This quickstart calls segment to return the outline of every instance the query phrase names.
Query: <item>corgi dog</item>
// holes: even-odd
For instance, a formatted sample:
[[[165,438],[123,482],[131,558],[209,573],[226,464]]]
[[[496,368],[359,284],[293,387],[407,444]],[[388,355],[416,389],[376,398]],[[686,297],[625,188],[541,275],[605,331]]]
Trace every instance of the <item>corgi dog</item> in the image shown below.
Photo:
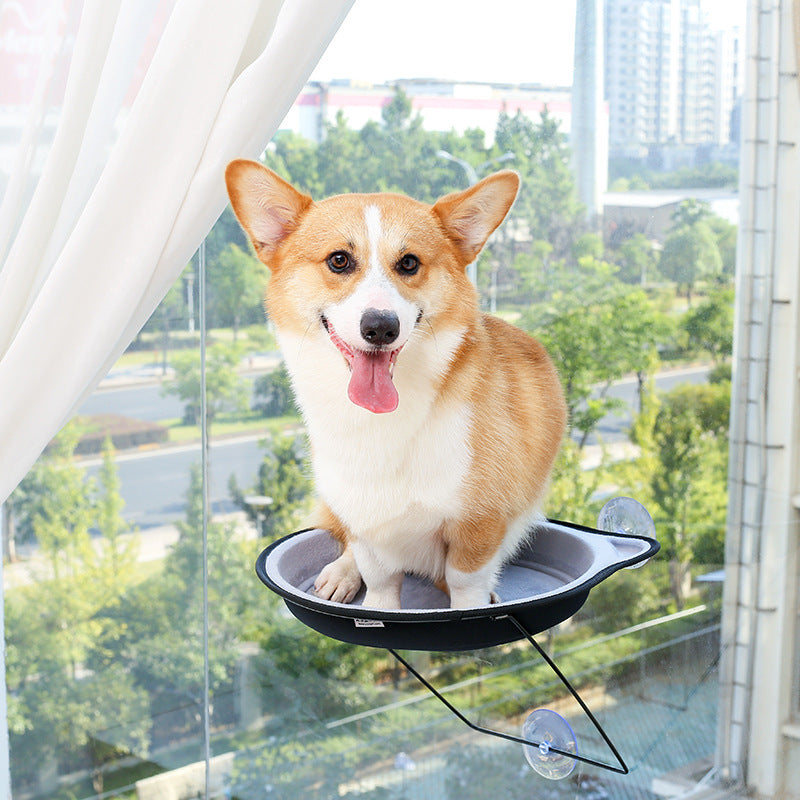
[[[266,303],[309,434],[313,472],[320,503],[317,526],[329,530],[342,546],[341,556],[322,570],[314,586],[318,597],[336,602],[350,603],[365,583],[364,607],[398,610],[404,573],[427,576],[448,592],[452,608],[480,607],[497,601],[494,589],[500,569],[535,523],[565,429],[565,404],[557,372],[541,344],[517,328],[479,311],[477,292],[465,273],[515,201],[520,179],[512,170],[495,173],[464,191],[446,195],[432,206],[398,194],[346,194],[315,202],[261,164],[239,159],[227,165],[226,182],[232,208],[270,274]]]

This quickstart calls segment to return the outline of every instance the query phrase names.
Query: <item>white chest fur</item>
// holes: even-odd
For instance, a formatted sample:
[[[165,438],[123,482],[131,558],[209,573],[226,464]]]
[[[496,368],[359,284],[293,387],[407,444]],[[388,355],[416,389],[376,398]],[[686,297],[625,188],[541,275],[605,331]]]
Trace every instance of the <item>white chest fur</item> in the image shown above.
[[[357,538],[370,543],[390,565],[412,571],[418,562],[427,571],[444,557],[443,548],[431,537],[446,519],[459,516],[464,494],[464,482],[471,466],[470,437],[471,416],[466,403],[441,407],[434,404],[437,380],[444,372],[462,337],[458,333],[451,337],[439,337],[435,349],[429,341],[409,342],[397,362],[394,378],[400,398],[398,410],[389,414],[374,414],[351,403],[347,397],[348,369],[337,352],[331,353],[328,340],[281,336],[281,344],[310,433],[317,492]]]

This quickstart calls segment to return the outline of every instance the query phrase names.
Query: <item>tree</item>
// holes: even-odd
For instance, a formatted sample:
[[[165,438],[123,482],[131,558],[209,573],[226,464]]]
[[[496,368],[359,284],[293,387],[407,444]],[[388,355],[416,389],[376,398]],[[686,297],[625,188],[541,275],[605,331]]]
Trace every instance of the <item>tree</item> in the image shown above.
[[[722,261],[722,279],[729,281],[733,279],[735,273],[738,231],[737,226],[729,222],[721,216],[713,215],[706,220],[715,238]]]
[[[81,431],[75,424],[69,424],[56,436],[51,454],[38,460],[25,480],[30,506],[27,514],[48,571],[40,577],[51,579],[49,594],[52,600],[49,609],[54,627],[69,632],[61,644],[61,650],[67,661],[69,678],[74,679],[98,627],[93,617],[97,604],[90,587],[81,583],[82,573],[94,557],[90,532],[95,519],[94,482],[86,481],[84,472],[72,459]],[[75,591],[79,585],[84,591]]]
[[[125,612],[120,611],[123,629],[115,644],[116,659],[135,676],[137,684],[149,691],[152,706],[160,714],[171,713],[174,723],[199,734],[204,690],[203,620],[203,505],[202,478],[199,467],[192,467],[185,520],[178,523],[179,538],[165,560],[162,572],[128,590],[125,599]],[[209,669],[212,700],[231,691],[240,644],[249,631],[257,627],[261,596],[256,581],[246,579],[252,572],[252,556],[237,538],[234,524],[210,521],[207,526],[208,562],[208,595],[212,618],[209,625]]]
[[[665,555],[669,558],[671,589],[678,609],[683,607],[690,567],[700,546],[708,557],[721,564],[723,559],[722,547],[727,505],[727,435],[730,400],[730,384],[726,383],[679,387],[665,396],[655,417],[650,441],[654,451],[650,456],[655,461],[650,480],[653,502],[653,515]]]
[[[96,529],[100,535],[96,540],[92,559],[86,566],[87,574],[98,597],[98,610],[96,617],[99,624],[91,654],[87,658],[92,670],[105,670],[113,665],[114,641],[120,636],[119,619],[125,615],[120,610],[139,555],[140,540],[123,517],[124,501],[120,492],[121,485],[114,458],[115,453],[109,437],[103,448],[103,461],[98,476],[99,490],[95,505],[96,511]]]
[[[554,466],[546,499],[546,513],[549,518],[564,520],[595,527],[600,506],[595,498],[605,477],[604,465],[592,470],[584,469],[582,449],[571,439],[565,437]]]
[[[694,198],[687,198],[680,203],[672,215],[673,227],[679,228],[687,226],[692,227],[701,222],[705,222],[713,215],[710,206],[707,202],[698,200]]]
[[[711,293],[706,301],[686,313],[680,324],[687,333],[689,350],[702,350],[708,352],[716,365],[732,354],[734,313],[733,308],[734,293],[732,289],[721,289]]]
[[[655,272],[658,259],[652,243],[644,234],[638,232],[629,238],[625,239],[613,253],[612,259],[619,267],[619,278],[627,283],[644,285],[655,278]]]
[[[6,615],[7,659],[12,753],[16,763],[36,763],[83,753],[93,767],[95,786],[102,786],[104,769],[112,753],[133,752],[146,756],[150,723],[145,694],[135,686],[130,673],[119,664],[111,663],[103,653],[108,612],[131,584],[131,552],[123,568],[122,555],[127,552],[118,539],[124,529],[115,470],[107,448],[100,479],[104,495],[97,501],[94,483],[85,480],[84,473],[71,458],[80,432],[71,424],[57,437],[51,454],[38,462],[25,480],[26,519],[32,528],[49,571],[23,593],[10,597]],[[95,546],[89,532],[95,523],[112,538]],[[114,748],[100,745],[101,741],[114,741]]]
[[[276,369],[258,378],[254,385],[254,399],[253,410],[257,411],[267,417],[277,417],[291,414],[295,415],[299,414],[296,406],[289,376],[285,363],[281,363]]]
[[[580,432],[579,446],[583,446],[601,419],[620,405],[607,394],[614,381],[630,373],[636,374],[641,388],[647,374],[655,369],[658,363],[656,345],[665,329],[665,322],[643,292],[622,284],[614,278],[616,268],[610,264],[584,256],[575,269],[568,269],[563,265],[546,276],[548,301],[523,314],[522,325],[543,342],[559,371],[566,397],[571,437],[575,431]]]
[[[206,354],[206,404],[208,420],[213,421],[223,410],[238,413],[245,413],[249,406],[249,385],[246,380],[238,374],[237,369],[241,359],[242,352],[240,346],[221,343],[217,343],[208,347]],[[163,391],[168,394],[173,394],[186,403],[184,418],[186,424],[195,425],[200,423],[201,397],[200,352],[193,351],[175,355],[173,364],[175,373],[173,378],[165,384]]]
[[[229,243],[219,254],[217,258],[209,262],[208,278],[210,315],[220,325],[233,325],[233,341],[236,342],[241,323],[246,319],[263,316],[263,300],[267,279],[267,269],[261,261],[234,243]]]
[[[300,190],[314,197],[318,197],[323,193],[318,166],[318,145],[297,133],[289,131],[280,131],[274,138],[264,155],[265,166],[286,177]]]
[[[602,260],[604,253],[604,249],[603,240],[601,235],[593,232],[588,232],[579,236],[573,245],[573,258],[576,262],[585,257],[589,257],[598,260]]]
[[[158,336],[161,353],[162,374],[167,374],[169,362],[169,354],[173,342],[172,331],[192,329],[194,321],[187,305],[187,288],[193,281],[194,264],[190,262],[184,269],[180,278],[176,280],[149,319],[140,333],[144,332]]]
[[[515,257],[512,264],[512,272],[517,276],[516,299],[530,304],[536,302],[540,303],[548,299],[553,289],[548,279],[552,272],[564,269],[564,263],[552,262],[553,247],[549,242],[542,240],[536,240],[531,243],[525,252],[518,253]]]
[[[521,173],[522,181],[520,192],[511,213],[511,218],[522,220],[532,240],[545,240],[553,246],[556,260],[571,257],[573,241],[585,230],[582,207],[579,202],[570,164],[571,158],[565,135],[560,131],[558,122],[545,109],[537,125],[521,112],[512,117],[505,112],[500,113],[495,134],[496,151],[500,153],[511,152],[515,155],[513,166]]]
[[[719,277],[722,272],[722,260],[716,239],[707,221],[710,212],[705,205],[692,200],[684,200],[673,215],[674,224],[664,243],[658,267],[663,275],[685,289],[687,303],[690,307],[695,284],[700,280]]]
[[[333,124],[326,124],[324,140],[317,147],[317,171],[320,195],[325,197],[349,192],[377,191],[377,186],[369,186],[369,178],[376,176],[371,166],[374,155],[365,148],[359,134],[348,126],[343,113],[339,111]]]
[[[265,516],[260,517],[261,511],[250,506],[245,499],[246,493],[239,488],[234,475],[230,480],[229,489],[235,503],[246,512],[251,520],[259,529],[260,535],[270,540],[290,533],[298,527],[300,514],[308,509],[312,488],[305,449],[300,438],[288,435],[280,435],[260,443],[266,451],[259,468],[257,482],[251,491],[257,495],[269,497],[273,500],[265,511]]]

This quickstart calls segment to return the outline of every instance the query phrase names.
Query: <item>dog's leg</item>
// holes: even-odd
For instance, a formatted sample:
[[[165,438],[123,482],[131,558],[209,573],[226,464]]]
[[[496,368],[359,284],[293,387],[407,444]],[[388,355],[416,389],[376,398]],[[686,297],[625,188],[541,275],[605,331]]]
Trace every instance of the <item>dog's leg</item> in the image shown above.
[[[318,521],[318,527],[329,530],[334,538],[342,544],[342,552],[340,556],[322,569],[314,584],[314,591],[321,599],[350,604],[362,586],[361,576],[349,543],[349,538],[345,528],[333,512],[324,503],[320,502],[316,510],[315,516]]]
[[[370,547],[354,540],[352,544],[353,553],[366,586],[366,591],[363,606],[380,609],[401,609],[401,589],[404,576],[402,572],[390,571],[375,555]]]
[[[486,521],[450,523],[445,533],[448,544],[447,559],[445,567],[445,580],[449,589],[451,608],[470,608],[483,606],[498,602],[499,598],[493,589],[502,560],[502,542],[506,526],[493,520]]]
[[[489,564],[480,569],[473,572],[465,572],[448,565],[446,569],[446,580],[449,587],[451,608],[471,608],[483,606],[498,602],[499,598],[491,588],[493,584],[496,571],[495,564]]]

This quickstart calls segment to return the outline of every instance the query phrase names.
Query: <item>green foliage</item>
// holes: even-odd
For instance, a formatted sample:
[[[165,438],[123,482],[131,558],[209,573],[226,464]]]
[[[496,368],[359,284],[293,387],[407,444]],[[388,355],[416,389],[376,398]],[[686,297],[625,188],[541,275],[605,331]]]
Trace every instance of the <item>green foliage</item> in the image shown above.
[[[730,388],[723,361],[729,351],[730,293],[714,291],[679,324],[689,346],[709,353],[723,365],[710,386],[680,390],[658,399],[651,386],[660,347],[674,334],[676,317],[655,292],[634,286],[652,281],[657,264],[652,244],[639,234],[605,252],[598,236],[585,230],[570,171],[567,141],[547,112],[537,124],[522,115],[499,117],[495,143],[487,148],[482,131],[440,134],[425,131],[408,98],[399,91],[378,122],[353,131],[340,114],[319,146],[290,133],[277,136],[266,157],[267,164],[316,198],[347,191],[400,191],[430,202],[467,184],[464,168],[437,155],[441,149],[466,162],[482,177],[508,152],[524,183],[510,219],[481,256],[479,281],[496,276],[499,297],[550,350],[565,384],[572,430],[555,467],[547,515],[592,525],[608,488],[640,498],[652,511],[672,574],[624,572],[595,588],[582,621],[596,631],[610,632],[653,615],[664,601],[664,587],[669,579],[675,602],[682,605],[689,564],[720,561],[724,528],[727,418]],[[71,758],[81,747],[99,771],[115,755],[99,742],[103,736],[140,755],[149,749],[150,720],[168,712],[182,717],[182,733],[197,734],[202,695],[202,501],[199,472],[193,471],[185,521],[163,568],[139,584],[131,580],[139,541],[123,521],[118,478],[108,451],[96,485],[87,483],[71,457],[76,433],[67,430],[49,459],[38,465],[11,500],[20,531],[39,540],[49,569],[41,582],[7,597],[7,682],[15,776],[33,773],[50,755]],[[378,761],[386,744],[377,720],[358,722],[359,742],[340,733],[319,735],[320,722],[378,704],[377,653],[327,639],[289,619],[252,576],[253,555],[232,524],[208,523],[211,691],[218,705],[231,690],[243,643],[256,641],[261,689],[275,736],[237,757],[232,784],[245,797],[329,797],[337,794],[357,759]],[[208,240],[210,311],[215,320],[235,327],[260,318],[264,274],[228,208]],[[727,278],[732,260],[733,229],[691,202],[679,209],[669,255],[661,258],[666,275],[692,289],[698,280]],[[252,491],[273,498],[261,530],[271,540],[299,527],[312,493],[303,440],[281,435],[268,441]],[[630,374],[639,378],[641,410],[630,434],[642,451],[635,462],[585,469],[583,445],[606,413],[617,407],[608,394],[613,382]],[[449,797],[514,796],[531,787],[513,770],[496,770],[497,755],[482,748],[480,753],[451,750]],[[207,372],[209,417],[245,411],[246,387],[237,372],[243,348],[211,345]],[[169,389],[186,403],[188,418],[199,418],[199,360],[195,353],[175,358],[176,377]],[[256,400],[271,413],[293,413],[288,377],[282,368],[259,382]],[[519,677],[514,673],[482,697],[498,714],[518,706]],[[424,743],[418,708],[401,710],[390,722]],[[614,645],[581,653],[569,666],[579,672],[615,655]],[[180,286],[162,310],[166,324],[180,317]],[[231,494],[257,520],[234,481]],[[370,796],[392,797],[393,791],[377,789]],[[365,746],[366,733],[380,744]]]
[[[108,659],[107,643],[115,637],[106,612],[117,607],[130,582],[130,568],[138,553],[135,538],[122,538],[129,526],[123,521],[119,485],[110,447],[106,448],[100,475],[101,496],[71,457],[80,432],[70,425],[58,436],[51,455],[38,461],[22,486],[26,516],[50,570],[23,592],[6,596],[6,676],[9,695],[9,724],[16,777],[26,775],[26,765],[36,765],[50,757],[85,753],[101,782],[103,769],[110,756],[108,749],[99,746],[99,738],[115,742],[116,754],[131,752],[145,756],[149,745],[148,699],[125,666]],[[89,533],[95,523],[104,537],[95,547]]]
[[[509,768],[509,753],[504,753],[502,758],[498,758],[497,748],[490,748],[471,745],[463,748],[454,748],[448,755],[448,777],[446,781],[447,800],[482,800],[493,797],[508,800],[528,800],[531,796],[531,786],[527,779],[527,775],[520,775],[521,769],[515,764],[514,768]],[[515,748],[518,759],[522,753]],[[503,744],[501,751],[507,749]]]
[[[482,143],[473,133],[460,136],[424,131],[420,115],[414,115],[410,99],[399,88],[393,99],[383,111],[381,123],[369,122],[359,131],[352,129],[341,110],[333,122],[326,124],[322,143],[315,145],[294,134],[280,134],[265,156],[265,163],[305,192],[316,198],[351,192],[395,191],[404,193],[427,202],[432,202],[443,194],[463,187],[463,174],[436,155],[443,148],[456,155],[483,162],[487,157]]]
[[[604,253],[603,237],[599,234],[591,232],[582,234],[574,243],[572,253],[574,261],[579,262],[582,258],[587,257],[597,260],[602,260]]]
[[[237,752],[230,781],[233,796],[258,800],[326,800],[340,796],[339,787],[353,773],[338,755],[325,757],[319,756],[322,743],[318,736],[305,736],[292,739],[272,735],[263,744]]]
[[[657,255],[652,242],[642,233],[635,233],[634,235],[626,239],[610,254],[610,258],[619,268],[618,275],[619,279],[631,284],[645,283],[656,278]]]
[[[267,269],[263,263],[249,252],[244,250],[234,243],[230,243],[219,253],[218,257],[208,263],[209,300],[208,319],[217,325],[232,325],[234,343],[236,340],[240,325],[246,318],[256,320],[263,315],[263,299],[267,282]]]
[[[288,435],[283,435],[259,442],[266,452],[259,467],[256,485],[251,489],[254,494],[271,498],[272,502],[263,512],[248,505],[245,499],[247,493],[241,490],[232,475],[228,488],[235,503],[246,512],[264,538],[271,540],[290,533],[300,527],[302,515],[308,512],[311,496],[312,484],[307,463],[307,456],[302,438]]]
[[[261,323],[250,325],[244,331],[247,338],[247,345],[249,350],[254,351],[273,351],[277,349],[277,344],[274,334],[262,319]]]
[[[600,505],[593,499],[600,488],[604,475],[603,469],[588,470],[584,468],[581,449],[572,438],[565,438],[555,464],[551,478],[551,483],[546,499],[545,511],[548,518],[569,521],[590,526],[595,526]]]
[[[659,269],[666,278],[685,288],[687,301],[691,305],[692,292],[696,283],[700,280],[719,278],[722,274],[723,263],[718,244],[708,221],[711,212],[706,205],[692,200],[687,200],[682,202],[673,216],[674,224],[664,243],[659,263]]]
[[[269,705],[287,720],[295,720],[304,724],[311,720],[326,720],[351,714],[359,707],[368,707],[367,700],[374,697],[374,678],[375,652],[369,648],[357,647],[323,636],[300,624],[283,620],[281,624],[272,626],[263,641],[260,668],[262,682]]]
[[[520,252],[515,255],[512,263],[513,291],[517,300],[529,305],[535,302],[541,302],[549,296],[549,290],[548,279],[552,273],[560,274],[563,265],[552,263],[553,246],[543,240],[534,240],[524,252]]]
[[[524,314],[520,323],[542,341],[556,364],[562,380],[569,414],[570,436],[574,431],[580,434],[579,442],[582,446],[604,416],[618,407],[619,403],[607,395],[613,382],[631,372],[643,376],[658,366],[657,346],[667,329],[667,323],[642,290],[627,287],[614,279],[616,266],[584,256],[574,270],[562,270],[543,283],[536,293],[549,296],[546,302],[536,306]]]
[[[735,273],[738,227],[720,216],[712,215],[706,221],[714,236],[722,259],[722,278],[729,281],[733,279]]]
[[[689,310],[683,318],[681,324],[687,335],[689,349],[694,352],[703,351],[707,352],[716,364],[732,354],[734,314],[733,305],[734,294],[732,288],[724,288],[711,293],[707,299],[696,307]]]
[[[738,185],[738,167],[718,162],[711,162],[695,167],[682,167],[672,172],[658,172],[643,168],[640,162],[627,159],[611,159],[609,165],[609,182],[613,191],[618,191],[678,188],[717,188],[736,189]]]
[[[723,563],[722,543],[725,529],[727,501],[727,437],[730,400],[730,383],[719,383],[695,386],[683,385],[664,396],[655,415],[651,414],[652,430],[640,439],[647,462],[652,503],[651,510],[662,546],[662,552],[671,564],[671,589],[678,609],[683,607],[690,564],[698,562],[700,553],[712,565]]]
[[[520,112],[512,117],[503,111],[500,115],[495,134],[495,144],[499,151],[514,153],[513,167],[521,173],[522,185],[510,218],[523,221],[532,240],[545,240],[551,244],[556,258],[567,258],[571,253],[573,243],[582,231],[582,207],[578,200],[570,165],[570,155],[565,135],[560,131],[556,120],[545,110],[538,125]]]
[[[56,436],[49,456],[39,459],[14,493],[12,503],[17,512],[16,528],[24,538],[34,539],[49,553],[63,552],[65,557],[52,564],[56,581],[64,574],[70,574],[73,564],[84,555],[90,545],[89,533],[94,517],[92,494],[94,486],[85,482],[83,471],[71,459],[80,437],[80,428],[74,423],[70,423]]]
[[[468,179],[462,166],[439,155],[443,151],[469,164],[479,178],[501,165],[501,158],[522,175],[522,189],[508,223],[491,243],[483,266],[510,263],[518,246],[510,230],[525,230],[532,239],[550,241],[558,258],[571,257],[573,243],[581,231],[581,207],[577,200],[566,139],[554,118],[544,111],[538,124],[519,112],[516,116],[500,114],[493,147],[486,147],[482,131],[471,130],[461,134],[424,131],[420,115],[414,115],[411,101],[400,89],[384,110],[381,123],[369,122],[360,131],[352,130],[342,112],[326,127],[323,141],[315,146],[292,134],[278,136],[265,156],[265,163],[304,191],[316,197],[352,192],[397,191],[431,203],[448,192],[465,188]]]
[[[253,410],[267,417],[276,417],[290,415],[298,415],[299,412],[295,404],[290,378],[285,363],[281,363],[276,369],[258,378],[254,386],[254,399]]]
[[[187,724],[196,726],[195,715],[202,702],[204,679],[203,658],[203,561],[202,480],[199,466],[192,469],[187,501],[186,519],[178,524],[179,537],[165,561],[162,574],[130,588],[126,596],[125,635],[117,641],[117,658],[129,665],[138,683],[151,693],[155,709],[176,709],[187,716]],[[252,556],[241,547],[233,525],[209,521],[207,526],[208,592],[210,613],[209,638],[210,689],[213,695],[230,689],[243,635],[256,624],[253,619],[258,607],[257,583],[246,578],[252,574]]]
[[[652,618],[664,607],[663,588],[655,578],[657,567],[655,563],[647,564],[648,579],[643,579],[643,573],[638,570],[623,570],[615,574],[611,579],[602,582],[592,589],[590,604],[592,615],[588,616],[585,612],[578,613],[579,619],[588,621],[595,632],[610,634]]]
[[[208,418],[210,422],[222,412],[244,413],[249,408],[249,383],[236,371],[242,359],[242,349],[235,344],[215,343],[208,347],[206,353],[206,406]],[[173,358],[174,377],[165,384],[163,391],[167,394],[174,394],[185,403],[184,424],[199,424],[201,411],[201,391],[200,352],[193,350],[188,352],[178,354]]]

